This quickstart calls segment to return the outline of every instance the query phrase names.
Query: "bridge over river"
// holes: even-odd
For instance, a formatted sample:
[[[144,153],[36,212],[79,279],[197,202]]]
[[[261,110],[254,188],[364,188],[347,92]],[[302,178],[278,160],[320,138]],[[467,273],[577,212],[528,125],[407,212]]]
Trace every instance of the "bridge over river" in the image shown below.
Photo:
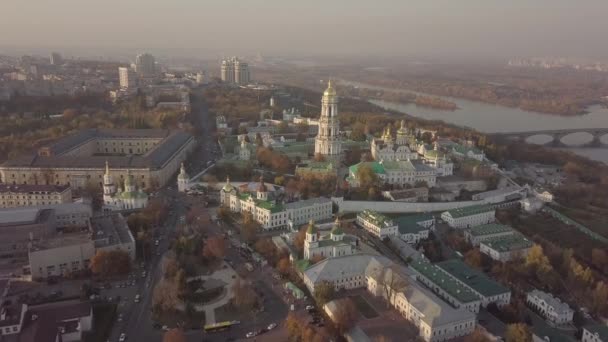
[[[577,128],[573,129],[538,130],[534,131],[508,132],[492,133],[488,134],[493,137],[502,138],[518,141],[526,141],[530,138],[536,136],[548,136],[552,139],[542,145],[546,146],[559,147],[573,147],[573,145],[568,145],[562,141],[563,138],[572,134],[585,133],[592,137],[591,141],[576,147],[608,147],[608,141],[604,142],[601,138],[608,134],[608,128]]]

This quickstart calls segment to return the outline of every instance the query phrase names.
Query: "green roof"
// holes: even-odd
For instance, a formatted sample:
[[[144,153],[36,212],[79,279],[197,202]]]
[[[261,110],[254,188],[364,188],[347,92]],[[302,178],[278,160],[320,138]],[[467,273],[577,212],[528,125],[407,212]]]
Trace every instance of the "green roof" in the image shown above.
[[[388,227],[394,225],[393,221],[388,217],[387,216],[377,212],[367,209],[366,208],[365,210],[357,215],[377,226],[382,227]]]
[[[595,324],[597,325],[592,325],[584,326],[584,330],[585,329],[594,334],[596,334],[597,333],[602,341],[608,341],[608,326],[600,324]]]
[[[248,193],[239,193],[238,196],[241,200],[246,200],[250,198],[252,196]]]
[[[385,170],[408,170],[412,171],[417,169],[416,168],[411,161],[407,160],[405,161],[386,161],[382,162],[382,164]]]
[[[457,259],[453,259],[440,262],[435,264],[444,271],[448,273],[453,277],[466,285],[474,291],[486,297],[488,297],[505,293],[510,292],[508,288],[491,279],[483,273],[470,267],[463,262]]]
[[[344,233],[342,229],[339,224],[340,223],[336,223],[332,229],[331,232],[331,234],[336,235],[343,235]]]
[[[372,171],[377,174],[386,174],[385,169],[383,165],[378,162],[374,161],[375,162],[361,162],[357,164],[350,166],[349,169],[350,172],[356,175],[359,168],[365,165],[371,167]]]
[[[514,251],[529,248],[535,244],[529,240],[522,235],[518,233],[510,235],[492,238],[482,242],[481,243],[488,246],[493,249],[502,252]]]
[[[315,234],[317,231],[317,227],[315,225],[313,220],[312,219],[309,223],[307,230],[307,233],[310,234]]]
[[[474,205],[476,206],[471,206],[460,208],[449,210],[446,212],[450,214],[452,218],[458,218],[479,214],[484,213],[495,210],[494,208],[488,205]]]
[[[319,245],[319,247],[323,247],[339,245],[344,245],[349,243],[342,241],[335,241],[328,237],[327,235],[327,237],[318,241]]]
[[[257,201],[256,204],[259,207],[263,209],[270,210],[271,213],[275,213],[283,211],[283,206],[280,204],[275,204],[271,202],[267,201]]]
[[[453,149],[458,153],[465,155],[470,151],[475,154],[482,154],[482,151],[475,147],[469,147],[459,144],[457,144],[453,146]]]
[[[427,261],[421,260],[414,260],[408,265],[429,280],[438,287],[462,303],[468,303],[480,300],[479,296],[462,284],[454,279],[437,267]]]
[[[469,231],[471,235],[476,236],[481,236],[490,235],[509,232],[515,232],[510,226],[501,224],[491,223],[489,224],[480,225],[472,227]]]
[[[398,225],[399,233],[402,234],[406,234],[410,233],[414,234],[424,230],[428,230],[428,228],[423,227],[418,223],[433,220],[434,220],[434,216],[431,214],[421,214],[417,215],[409,215],[401,216],[395,219],[396,224]]]

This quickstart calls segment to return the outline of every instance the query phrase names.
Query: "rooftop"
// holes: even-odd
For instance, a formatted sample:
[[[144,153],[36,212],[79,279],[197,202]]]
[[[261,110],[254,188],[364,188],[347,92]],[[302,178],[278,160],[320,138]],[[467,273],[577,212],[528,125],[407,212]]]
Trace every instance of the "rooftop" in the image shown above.
[[[458,218],[470,216],[489,212],[495,210],[494,208],[488,205],[476,205],[472,206],[459,208],[446,211],[446,213],[449,213],[452,218]]]
[[[509,289],[486,276],[485,274],[470,267],[460,260],[454,259],[438,262],[435,265],[477,292],[486,297],[492,296],[509,292]]]
[[[370,222],[375,225],[381,227],[387,227],[394,226],[395,224],[392,219],[380,213],[367,209],[363,210],[365,211],[359,213],[358,216],[359,216],[363,219]]]
[[[25,184],[16,185],[8,184],[0,184],[0,193],[5,193],[9,192],[14,193],[61,193],[70,188],[68,185],[47,185]]]
[[[597,325],[592,325],[584,326],[584,329],[594,334],[598,334],[602,341],[607,341],[608,339],[608,326],[600,324],[595,324]]]
[[[545,302],[549,306],[553,307],[556,312],[560,313],[564,313],[572,311],[568,304],[563,302],[549,293],[548,293],[535,289],[528,293],[529,296],[535,297]]]
[[[134,239],[127,225],[126,221],[122,215],[118,213],[104,216],[92,218],[90,219],[91,229],[96,248],[105,247],[113,245],[128,243],[134,243]]]
[[[36,207],[19,207],[15,208],[10,208],[0,209],[0,227],[5,226],[14,226],[32,224],[46,222],[50,220],[53,215],[53,210],[49,209],[44,209]]]
[[[395,221],[398,226],[399,232],[400,234],[417,233],[424,230],[429,230],[419,223],[434,220],[434,216],[431,214],[420,214],[418,215],[409,215],[401,216],[395,219]]]
[[[31,251],[35,251],[46,250],[50,249],[59,248],[72,245],[79,245],[87,243],[92,241],[90,232],[76,232],[78,233],[58,234],[54,237],[42,240],[37,241],[32,244]]]
[[[428,279],[434,284],[462,303],[467,303],[476,301],[480,299],[477,295],[468,288],[448,275],[440,269],[427,261],[421,260],[414,260],[408,265],[410,267],[418,272]]]
[[[506,252],[520,250],[530,248],[535,244],[529,240],[519,233],[515,233],[511,235],[492,238],[481,243],[497,251],[502,252]]]
[[[161,168],[169,161],[171,157],[194,137],[190,134],[182,131],[174,131],[158,129],[136,129],[132,130],[114,129],[90,129],[78,132],[61,139],[54,144],[41,148],[51,151],[52,156],[41,156],[37,154],[15,158],[2,163],[2,167],[23,167],[46,168],[62,167],[71,168],[104,168],[107,160],[112,169],[123,169],[127,168],[134,169]],[[131,138],[135,139],[156,138],[160,140],[153,148],[143,155],[84,155],[69,155],[69,151],[91,140],[109,138]]]
[[[489,223],[491,224],[486,224],[473,227],[469,229],[470,234],[474,236],[481,236],[497,234],[509,232],[515,232],[510,226],[501,224],[493,223]]]
[[[311,198],[304,200],[302,200],[285,204],[284,206],[286,210],[293,209],[297,209],[310,206],[321,204],[325,204],[332,201],[331,200],[331,199],[324,197],[314,197],[316,198]]]

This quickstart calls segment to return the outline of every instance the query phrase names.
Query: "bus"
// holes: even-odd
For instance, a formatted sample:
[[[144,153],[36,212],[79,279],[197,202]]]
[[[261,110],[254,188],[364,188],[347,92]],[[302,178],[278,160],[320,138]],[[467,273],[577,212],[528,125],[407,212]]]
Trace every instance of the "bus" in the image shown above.
[[[223,322],[219,322],[214,324],[209,324],[204,326],[204,330],[207,334],[208,333],[218,332],[230,329],[232,326],[241,323],[238,321],[227,321]]]

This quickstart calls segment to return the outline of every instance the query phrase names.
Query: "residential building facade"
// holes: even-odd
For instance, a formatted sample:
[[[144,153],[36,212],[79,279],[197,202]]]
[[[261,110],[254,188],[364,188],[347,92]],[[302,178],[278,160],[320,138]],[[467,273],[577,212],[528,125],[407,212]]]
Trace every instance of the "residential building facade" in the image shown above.
[[[68,203],[72,202],[72,192],[70,186],[62,185],[52,185],[32,184],[22,185],[0,184],[0,208],[8,208],[30,206],[48,205],[55,204]]]
[[[526,297],[526,303],[532,310],[538,313],[548,321],[556,325],[572,323],[574,311],[568,305],[549,293],[547,293],[536,289],[529,292]]]
[[[381,239],[392,236],[397,235],[398,227],[393,220],[386,216],[380,213],[367,209],[357,214],[356,223],[371,234]]]
[[[449,210],[442,213],[441,217],[450,227],[462,229],[490,223],[495,221],[495,210],[493,207],[486,205],[477,205]]]

